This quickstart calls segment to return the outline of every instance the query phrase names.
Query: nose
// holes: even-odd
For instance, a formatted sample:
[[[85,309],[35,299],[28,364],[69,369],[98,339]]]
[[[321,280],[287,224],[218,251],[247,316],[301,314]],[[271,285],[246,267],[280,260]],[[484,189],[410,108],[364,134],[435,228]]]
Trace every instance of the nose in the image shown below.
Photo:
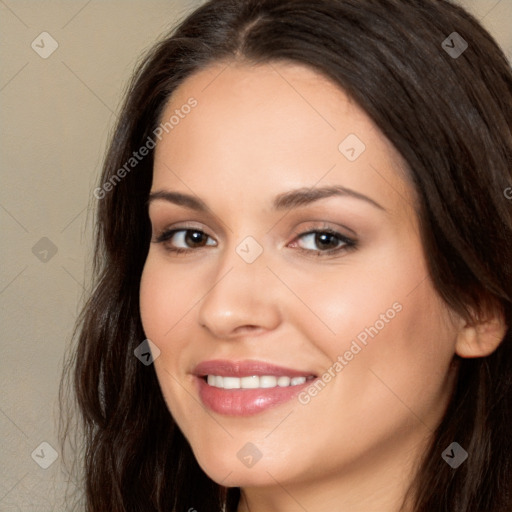
[[[247,263],[233,250],[230,255],[224,259],[222,266],[215,275],[198,309],[198,323],[208,331],[210,335],[220,339],[232,339],[249,333],[256,334],[274,329],[279,325],[281,318],[278,296],[278,283],[275,276],[266,266],[264,252],[255,262]]]

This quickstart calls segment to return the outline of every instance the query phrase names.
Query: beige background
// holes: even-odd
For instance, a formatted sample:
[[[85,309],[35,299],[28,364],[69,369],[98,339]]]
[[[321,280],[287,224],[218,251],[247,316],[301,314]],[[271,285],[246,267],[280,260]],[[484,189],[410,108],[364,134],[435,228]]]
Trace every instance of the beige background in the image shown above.
[[[2,329],[0,365],[0,461],[0,512],[65,510],[61,503],[63,478],[59,458],[45,470],[34,461],[49,461],[50,451],[42,442],[46,442],[57,450],[57,393],[64,353],[70,341],[70,334],[88,283],[87,274],[91,253],[92,190],[95,186],[106,144],[125,85],[141,52],[201,1],[183,0],[113,0],[55,1],[0,0],[1,67],[0,76],[2,186],[0,196],[0,220],[2,228],[0,290]],[[461,3],[470,9],[492,33],[512,60],[512,0],[466,0]],[[46,59],[41,58],[30,45],[43,32],[48,32],[58,43],[58,49]],[[40,241],[44,236],[52,242]]]

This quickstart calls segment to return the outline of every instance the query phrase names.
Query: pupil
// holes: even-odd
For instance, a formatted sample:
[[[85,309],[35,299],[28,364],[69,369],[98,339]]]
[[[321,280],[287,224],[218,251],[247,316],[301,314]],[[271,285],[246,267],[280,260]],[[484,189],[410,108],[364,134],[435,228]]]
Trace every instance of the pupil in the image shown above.
[[[328,247],[329,243],[329,239],[331,239],[331,243],[333,238],[334,240],[334,235],[327,233],[323,233],[318,235],[317,234],[317,238],[316,242],[320,248],[321,247],[327,245]]]
[[[187,244],[193,245],[196,244],[200,244],[204,234],[198,231],[188,231],[187,234],[186,238]]]

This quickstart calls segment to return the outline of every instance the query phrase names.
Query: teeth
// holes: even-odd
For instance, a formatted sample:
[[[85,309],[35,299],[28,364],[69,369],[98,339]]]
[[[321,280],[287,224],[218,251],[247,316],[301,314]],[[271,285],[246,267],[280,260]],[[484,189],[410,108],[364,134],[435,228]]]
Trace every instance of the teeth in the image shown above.
[[[260,376],[259,379],[259,387],[264,388],[272,388],[277,386],[277,378],[274,376]]]
[[[244,389],[251,389],[258,388],[260,383],[259,381],[259,377],[257,376],[250,376],[246,377],[239,378],[240,382],[240,387]]]
[[[223,380],[223,387],[226,389],[239,389],[241,386],[241,380],[240,378],[232,377],[221,377]]]
[[[274,376],[249,376],[240,378],[236,377],[209,375],[207,377],[207,383],[211,386],[226,389],[250,389],[263,388],[286,387],[304,384],[310,377],[303,376],[299,377],[294,377],[282,376],[278,377]]]
[[[277,385],[281,387],[286,387],[290,385],[291,379],[291,378],[286,376],[282,376],[277,379]]]

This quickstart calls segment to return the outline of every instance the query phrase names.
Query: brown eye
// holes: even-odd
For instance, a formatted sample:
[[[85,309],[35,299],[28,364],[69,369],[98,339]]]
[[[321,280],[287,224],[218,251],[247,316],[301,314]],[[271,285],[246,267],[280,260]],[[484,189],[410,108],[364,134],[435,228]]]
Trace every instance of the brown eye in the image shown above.
[[[326,249],[328,250],[337,248],[340,241],[336,236],[330,233],[316,233],[314,241],[317,246],[321,249]]]
[[[184,239],[185,243],[190,246],[198,246],[196,245],[202,246],[204,241],[205,242],[206,242],[208,237],[203,232],[196,230],[187,230]]]
[[[356,247],[356,241],[348,238],[338,232],[331,230],[316,230],[305,233],[298,236],[297,239],[302,241],[301,244],[294,242],[295,245],[299,245],[299,250],[319,255],[330,254],[343,250],[347,250]]]
[[[208,243],[209,236],[201,230],[190,228],[188,229],[176,229],[163,232],[156,240],[157,243],[164,243],[170,251],[182,252],[196,248],[201,248],[207,245],[217,245],[214,243],[212,244]]]

